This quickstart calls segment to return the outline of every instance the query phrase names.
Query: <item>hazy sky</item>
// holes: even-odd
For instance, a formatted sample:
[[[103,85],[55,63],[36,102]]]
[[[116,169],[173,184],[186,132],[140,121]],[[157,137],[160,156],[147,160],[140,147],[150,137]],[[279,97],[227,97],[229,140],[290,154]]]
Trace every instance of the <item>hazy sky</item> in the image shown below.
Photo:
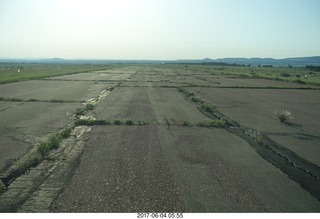
[[[111,59],[162,59],[244,57],[271,57],[276,58],[310,56],[320,55],[320,0],[0,0],[0,57],[39,58],[88,58]]]

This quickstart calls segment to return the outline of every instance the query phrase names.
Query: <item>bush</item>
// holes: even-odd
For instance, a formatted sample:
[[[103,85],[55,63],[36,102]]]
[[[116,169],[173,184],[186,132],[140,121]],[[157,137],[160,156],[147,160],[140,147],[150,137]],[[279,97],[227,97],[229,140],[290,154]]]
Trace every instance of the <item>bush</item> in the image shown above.
[[[222,119],[218,119],[214,120],[208,120],[200,122],[199,121],[196,125],[200,127],[222,127],[226,125],[226,121]]]
[[[5,185],[2,181],[1,179],[0,181],[0,193],[5,189]]]
[[[40,143],[37,148],[37,152],[43,157],[47,155],[49,151],[49,146],[47,142],[40,142]]]
[[[306,84],[306,82],[300,79],[293,80],[294,83],[302,84]]]
[[[213,110],[217,107],[212,103],[202,103],[200,106],[201,109],[207,112],[212,113],[215,111]]]
[[[76,111],[76,115],[79,116],[81,115],[85,115],[86,112],[84,108],[77,108]]]
[[[192,96],[191,99],[193,102],[198,103],[202,103],[205,101],[202,101],[199,97],[195,96]]]
[[[60,134],[61,138],[64,139],[69,137],[71,133],[72,129],[69,127],[67,128],[65,128]]]
[[[183,121],[182,125],[185,126],[190,127],[191,125],[191,123],[187,121]]]
[[[75,121],[75,126],[87,126],[102,125],[106,125],[110,124],[110,123],[103,120],[93,120],[83,119],[79,119]]]
[[[89,103],[90,104],[86,104],[85,107],[86,112],[87,111],[92,110],[96,107],[94,105]]]
[[[119,120],[115,120],[114,123],[114,125],[121,125],[123,123]]]
[[[281,73],[280,76],[283,77],[289,77],[292,76],[288,73]]]
[[[48,142],[49,150],[56,149],[59,147],[59,144],[61,140],[58,135],[55,135],[51,137]]]
[[[134,125],[134,122],[132,120],[128,120],[124,123],[127,125]]]
[[[279,113],[280,112],[275,112],[276,117],[278,118],[281,123],[285,123],[289,121],[287,120],[293,119],[292,115],[290,114],[292,113],[287,110],[286,110],[284,111],[283,111]]]

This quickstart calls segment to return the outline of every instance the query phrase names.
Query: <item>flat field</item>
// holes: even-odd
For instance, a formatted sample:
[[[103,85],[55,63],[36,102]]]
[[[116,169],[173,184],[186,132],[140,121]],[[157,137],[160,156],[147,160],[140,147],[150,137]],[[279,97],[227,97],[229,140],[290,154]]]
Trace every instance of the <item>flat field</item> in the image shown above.
[[[77,74],[52,75],[10,83],[0,85],[0,186],[0,212],[236,212],[320,212],[320,122],[320,92],[317,83],[320,74],[303,69],[194,65],[112,65],[106,66],[91,66],[92,70],[85,69]],[[293,118],[281,122],[277,113],[288,110]],[[24,170],[17,168],[22,162]],[[57,146],[53,141],[59,141]]]

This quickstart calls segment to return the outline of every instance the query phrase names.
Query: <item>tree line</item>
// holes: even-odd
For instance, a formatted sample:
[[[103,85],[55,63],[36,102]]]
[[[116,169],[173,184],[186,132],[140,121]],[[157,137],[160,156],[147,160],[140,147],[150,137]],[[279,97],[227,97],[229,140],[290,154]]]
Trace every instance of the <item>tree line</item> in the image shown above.
[[[309,65],[308,64],[305,68],[311,71],[320,71],[320,66]]]

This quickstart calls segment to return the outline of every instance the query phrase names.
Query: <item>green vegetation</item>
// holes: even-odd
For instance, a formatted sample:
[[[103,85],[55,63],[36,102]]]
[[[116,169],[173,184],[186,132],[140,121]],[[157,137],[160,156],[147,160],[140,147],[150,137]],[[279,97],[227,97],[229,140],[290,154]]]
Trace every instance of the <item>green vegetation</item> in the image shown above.
[[[182,126],[186,126],[189,127],[193,125],[188,121],[183,121],[182,124]]]
[[[128,120],[124,121],[118,120],[111,121],[101,120],[97,120],[83,119],[79,119],[75,121],[74,125],[77,126],[88,126],[105,125],[126,125],[130,126],[135,125],[148,125],[149,123],[145,121],[136,121]]]
[[[123,123],[119,120],[115,120],[113,124],[116,125],[121,125]]]
[[[41,142],[39,144],[37,148],[37,152],[42,156],[40,157],[45,157],[50,151],[58,148],[60,143],[62,140],[67,138],[70,136],[72,129],[73,128],[67,127],[60,132],[50,137],[49,140]]]
[[[5,189],[5,185],[0,178],[0,193]]]
[[[127,125],[134,125],[134,122],[132,120],[128,120],[124,123]]]
[[[77,116],[85,115],[86,111],[85,108],[77,108],[76,111],[75,115],[76,113],[76,117]]]
[[[180,87],[179,86],[178,91],[183,93],[184,96],[190,99],[195,103],[199,105],[199,109],[200,109],[211,114],[213,114],[216,107],[215,104],[214,104],[210,102],[206,102],[199,97],[197,97],[194,93],[187,90],[184,88]]]
[[[196,103],[204,103],[204,102],[201,98],[197,96],[192,92],[190,92],[186,89],[182,87],[179,87],[178,90],[180,92],[187,98],[188,98],[192,101]]]
[[[0,97],[0,101],[15,102],[41,102],[58,103],[78,103],[81,101],[67,100],[61,100],[55,99],[45,100],[33,99],[35,98],[27,99],[14,98],[8,97]]]
[[[92,104],[89,103],[85,105],[85,110],[88,111],[92,110],[96,107],[94,106],[96,105]]]
[[[83,119],[80,119],[76,120],[74,124],[76,125],[74,126],[88,126],[103,125],[109,125],[112,123],[102,120],[97,120]]]
[[[43,141],[39,143],[35,151],[29,155],[27,157],[23,158],[16,163],[17,169],[16,171],[18,175],[22,174],[27,170],[38,165],[42,160],[44,160],[51,150],[57,149],[62,140],[67,138],[70,137],[71,131],[72,131],[72,127],[66,127],[66,128],[62,130],[62,131],[51,136],[47,141]]]
[[[226,121],[223,119],[217,119],[213,120],[208,120],[202,121],[197,123],[196,125],[200,127],[224,127],[226,125]]]
[[[215,108],[217,107],[212,103],[210,103],[204,102],[206,103],[202,103],[200,106],[200,110],[201,109],[209,113],[213,113]]]
[[[268,80],[285,81],[295,83],[313,85],[320,86],[320,75],[316,71],[320,68],[316,66],[306,66],[306,68],[297,68],[285,66],[279,67],[267,67],[243,66],[241,67],[237,66],[228,66],[220,67],[222,66],[204,65],[193,65],[189,67],[190,71],[191,69],[198,72],[202,72],[205,74],[218,76],[222,75],[227,76],[231,76],[237,78],[267,79]]]
[[[0,84],[16,82],[24,80],[40,79],[44,78],[64,75],[71,74],[81,73],[90,71],[106,69],[108,67],[105,65],[95,64],[50,64],[18,63],[0,63]]]
[[[276,117],[278,118],[281,123],[285,123],[289,121],[290,119],[294,119],[293,118],[291,114],[292,113],[287,110],[283,110],[282,112],[275,112]]]

